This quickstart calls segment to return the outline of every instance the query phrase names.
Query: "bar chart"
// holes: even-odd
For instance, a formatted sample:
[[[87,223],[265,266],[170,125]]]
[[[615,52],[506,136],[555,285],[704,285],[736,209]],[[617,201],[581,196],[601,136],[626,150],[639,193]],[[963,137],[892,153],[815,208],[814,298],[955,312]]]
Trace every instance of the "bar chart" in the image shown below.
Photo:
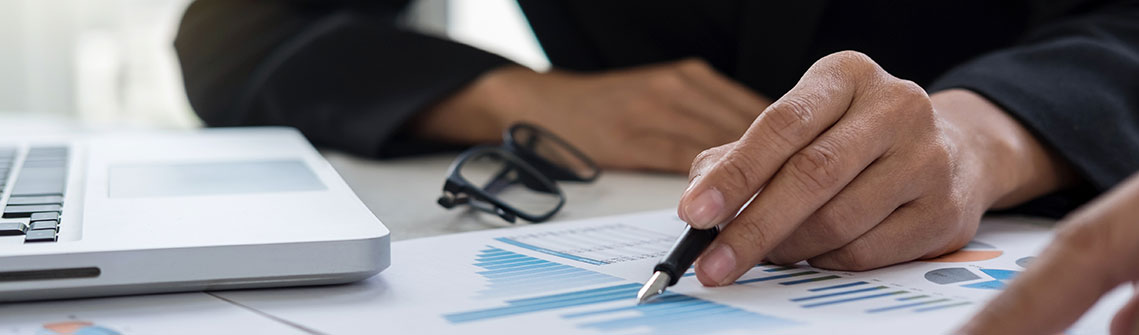
[[[476,272],[488,281],[487,287],[477,293],[477,297],[486,298],[521,295],[543,292],[547,291],[550,287],[578,287],[618,281],[623,279],[608,275],[571,266],[548,261],[502,249],[489,246],[479,252],[473,265],[485,270]]]
[[[710,332],[729,330],[748,330],[761,331],[796,325],[794,321],[756,313],[730,306],[680,294],[666,293],[650,304],[604,308],[560,313],[561,318],[573,322],[579,329],[590,329],[608,333],[638,329],[651,329],[651,333],[677,333]],[[457,324],[535,313],[553,311],[620,301],[632,301],[640,287],[638,283],[628,283],[557,294],[510,300],[505,301],[505,306],[443,315],[447,321]],[[699,327],[692,329],[685,327]]]
[[[845,307],[852,305],[862,307],[863,312],[871,314],[895,311],[925,312],[954,307],[969,305],[970,301],[948,298],[913,292],[907,289],[872,283],[865,280],[854,280],[842,275],[822,272],[815,269],[765,264],[761,264],[756,267],[761,270],[758,276],[749,276],[735,282],[746,285],[760,283],[775,284],[783,286],[805,287],[802,295],[788,299],[806,310],[841,305]],[[883,303],[891,299],[897,303],[893,304]],[[857,305],[862,302],[868,305]]]
[[[625,224],[615,224],[603,226],[543,232],[497,238],[496,241],[592,265],[605,265],[647,259],[656,259],[662,257],[677,237],[670,235]]]

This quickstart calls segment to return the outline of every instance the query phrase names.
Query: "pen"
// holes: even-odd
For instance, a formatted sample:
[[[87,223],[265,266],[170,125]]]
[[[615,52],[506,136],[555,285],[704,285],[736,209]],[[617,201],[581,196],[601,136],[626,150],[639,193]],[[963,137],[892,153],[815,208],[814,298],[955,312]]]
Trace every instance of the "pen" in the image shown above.
[[[666,256],[654,268],[654,272],[651,277],[638,292],[637,297],[638,304],[642,304],[663,293],[667,287],[675,285],[684,274],[692,265],[696,259],[708,246],[718,234],[719,229],[715,227],[705,230],[697,229],[687,226],[682,234],[673,245]]]

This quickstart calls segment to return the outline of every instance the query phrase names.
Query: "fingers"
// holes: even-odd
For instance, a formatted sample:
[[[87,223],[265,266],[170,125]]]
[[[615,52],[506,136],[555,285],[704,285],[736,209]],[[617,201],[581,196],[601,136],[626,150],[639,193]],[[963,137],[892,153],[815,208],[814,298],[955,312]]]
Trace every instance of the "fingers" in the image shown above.
[[[976,314],[970,322],[960,333],[967,334],[1050,334],[1059,333],[1075,321],[1102,295],[1118,284],[1105,280],[1099,270],[1088,264],[1086,257],[1071,253],[1066,247],[1050,248],[1040,257],[1001,294],[987,305],[982,312]]]
[[[670,157],[677,156],[669,152],[653,151],[654,157],[647,157],[635,165],[662,171],[683,171],[687,169],[692,157],[701,150],[736,141],[744,132],[755,116],[737,110],[736,102],[725,100],[726,95],[707,85],[728,86],[727,79],[723,79],[707,64],[698,60],[687,60],[679,62],[655,66],[639,70],[646,79],[640,87],[652,98],[626,101],[627,109],[641,111],[636,117],[624,119],[627,139],[648,144],[652,148],[662,147],[658,140],[671,140],[677,143],[665,143],[664,146],[683,147],[688,161],[680,163]],[[752,92],[745,90],[735,94],[749,94],[758,101]],[[689,147],[696,147],[695,152],[688,152]],[[763,108],[752,105],[752,109]],[[734,97],[737,102],[740,97]]]
[[[893,142],[890,134],[879,138],[863,136],[855,129],[863,127],[863,120],[857,117],[845,118],[828,131],[793,156],[749,206],[727,225],[712,246],[721,248],[705,255],[701,263],[707,262],[702,270],[698,267],[697,275],[705,285],[724,285],[732,282],[740,275],[762,259],[770,250],[783,241],[806,219],[842,189],[872,162],[886,152]],[[858,113],[860,107],[855,107],[854,113]],[[729,257],[731,262],[720,260]]]
[[[691,134],[656,131],[633,134],[624,144],[643,149],[626,153],[618,161],[622,162],[627,165],[626,168],[635,168],[656,171],[682,173],[687,169],[693,160],[706,146],[699,143],[703,140]]]
[[[1134,291],[1132,297],[1126,305],[1119,310],[1113,319],[1110,328],[1111,334],[1122,335],[1132,335],[1139,332],[1139,291]],[[1139,285],[1135,288],[1139,290]]]
[[[666,73],[657,82],[660,92],[673,92],[664,98],[674,102],[679,109],[702,122],[714,125],[721,130],[710,137],[717,139],[713,145],[719,145],[733,141],[739,138],[758,114],[766,105],[756,94],[724,77],[706,63],[698,59],[691,59],[674,63],[672,68],[678,76]]]
[[[743,129],[769,105],[771,101],[762,97],[750,89],[731,79],[724,76],[715,70],[705,62],[697,59],[680,61],[679,69],[682,74],[698,84],[697,86],[705,93],[727,103],[745,123]]]
[[[1073,323],[1104,294],[1122,283],[1139,279],[1139,259],[1129,256],[1139,254],[1139,227],[1133,220],[1139,213],[1139,175],[1135,175],[1119,187],[1067,218],[1052,244],[1002,293],[977,314],[960,332],[967,334],[1035,334],[1060,332]],[[1117,319],[1114,323],[1122,323],[1134,315],[1132,311],[1126,316]]]
[[[777,172],[790,157],[814,140],[817,136],[836,122],[847,110],[865,76],[880,69],[863,55],[854,53],[839,53],[822,59],[812,66],[793,89],[769,107],[753,123],[734,148],[715,162],[715,166],[683,195],[679,206],[681,217],[692,226],[705,229],[721,223],[735,213],[763,185]],[[836,151],[815,151],[807,153],[807,159],[830,159]]]
[[[703,137],[707,139],[704,149],[735,141],[745,132],[751,119],[738,118],[733,108],[717,98],[702,92],[687,92],[675,97],[676,110],[679,114],[683,114],[686,120],[682,122],[673,121],[668,127],[678,130],[685,131],[690,127],[699,124],[703,128],[713,128],[714,132],[702,133]]]
[[[836,270],[863,271],[917,259],[930,254],[942,254],[942,247],[932,250],[933,246],[952,244],[948,249],[956,249],[966,244],[966,240],[952,242],[947,240],[955,238],[959,234],[951,234],[950,230],[960,228],[943,224],[935,224],[936,218],[932,217],[929,205],[918,202],[914,202],[898,208],[877,226],[842,247],[808,259],[809,264],[816,267]],[[898,243],[898,241],[923,241],[923,243]]]
[[[628,122],[640,123],[626,127],[630,133],[624,135],[628,137],[643,136],[647,134],[664,135],[675,135],[674,140],[679,141],[685,141],[696,146],[701,150],[731,142],[736,135],[718,125],[711,123],[705,118],[687,111],[691,108],[697,108],[695,105],[702,105],[711,110],[718,108],[714,103],[702,102],[691,106],[683,105],[666,106],[667,110],[658,110],[653,117],[644,118],[639,120],[629,120]],[[697,99],[685,99],[692,102]]]
[[[707,149],[703,151],[693,160],[689,173],[689,179],[690,181],[697,176],[706,173],[710,168],[714,167],[714,163],[720,159],[724,154],[731,150],[731,148],[735,146],[737,142],[732,142]]]
[[[905,161],[896,159],[881,159],[865,170],[853,181],[798,227],[794,232],[767,255],[767,260],[780,264],[792,264],[841,248],[881,223],[901,206],[917,198],[920,189],[905,172]]]

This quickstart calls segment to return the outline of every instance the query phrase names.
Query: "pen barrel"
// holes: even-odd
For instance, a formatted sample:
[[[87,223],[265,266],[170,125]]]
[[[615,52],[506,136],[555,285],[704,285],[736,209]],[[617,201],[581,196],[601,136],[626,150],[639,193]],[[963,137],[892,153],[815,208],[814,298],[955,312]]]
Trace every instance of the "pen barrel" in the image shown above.
[[[684,233],[679,237],[671,248],[669,254],[659,263],[655,266],[654,271],[661,271],[669,274],[670,278],[669,286],[675,285],[718,234],[718,228],[704,229],[695,229],[690,226],[686,226]]]

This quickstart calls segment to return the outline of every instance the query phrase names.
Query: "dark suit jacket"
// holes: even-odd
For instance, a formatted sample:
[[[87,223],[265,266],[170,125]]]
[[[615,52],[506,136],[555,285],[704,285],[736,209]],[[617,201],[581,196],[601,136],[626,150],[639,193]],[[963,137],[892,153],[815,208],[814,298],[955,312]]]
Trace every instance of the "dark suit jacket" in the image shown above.
[[[1092,193],[1102,192],[1139,168],[1139,1],[1030,0],[888,1],[758,0],[648,1],[518,0],[542,46],[555,68],[583,71],[598,71],[699,56],[723,73],[774,99],[790,88],[812,62],[829,53],[850,48],[866,53],[897,77],[913,80],[932,92],[961,87],[978,92],[1003,107],[1075,167]],[[298,127],[313,142],[372,156],[431,150],[432,146],[403,132],[402,126],[418,113],[491,69],[510,64],[508,60],[472,47],[412,32],[400,26],[399,14],[408,1],[198,0],[187,10],[175,43],[182,65],[187,91],[195,111],[211,126],[274,124]]]

